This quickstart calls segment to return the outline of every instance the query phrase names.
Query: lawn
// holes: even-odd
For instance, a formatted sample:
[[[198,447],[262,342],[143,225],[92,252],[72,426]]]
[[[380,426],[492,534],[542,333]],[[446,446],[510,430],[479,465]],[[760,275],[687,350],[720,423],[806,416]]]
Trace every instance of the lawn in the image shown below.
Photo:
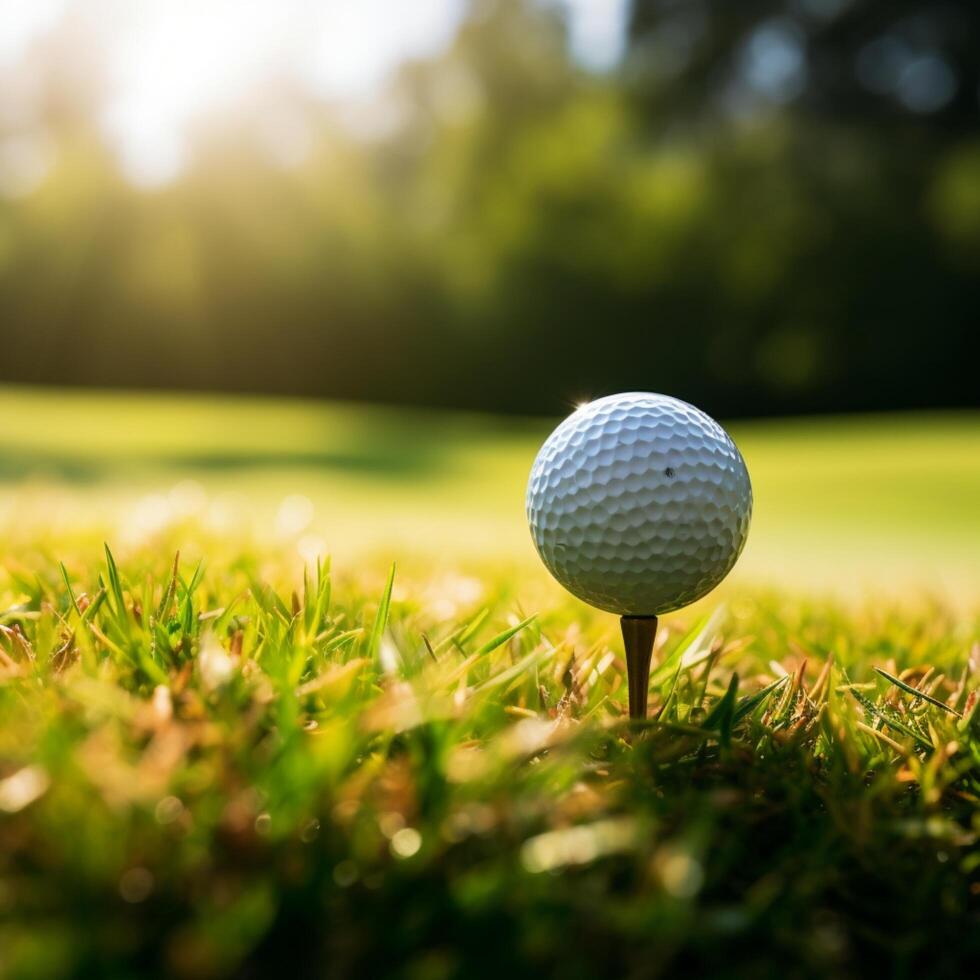
[[[648,722],[629,725],[617,624],[550,587],[528,550],[520,507],[526,470],[548,424],[279,402],[60,395],[0,392],[0,456],[0,977],[321,975],[426,978],[520,975],[957,976],[973,970],[980,950],[980,623],[975,599],[980,422],[965,416],[734,426],[756,484],[754,549],[722,595],[663,619],[653,674]],[[332,550],[332,571],[314,557]]]
[[[305,553],[328,551],[339,566],[363,560],[412,562],[427,571],[434,561],[483,571],[487,563],[516,569],[528,580],[547,587],[523,520],[523,493],[530,464],[554,420],[500,418],[296,401],[141,395],[96,395],[0,387],[0,529],[32,545],[42,531],[60,541],[98,527],[121,548],[189,518],[220,534],[259,534],[264,546],[302,543]],[[925,414],[740,423],[730,427],[749,465],[756,497],[752,533],[731,585],[796,585],[816,593],[894,595],[923,590],[945,599],[971,599],[979,580],[980,506],[980,415]]]

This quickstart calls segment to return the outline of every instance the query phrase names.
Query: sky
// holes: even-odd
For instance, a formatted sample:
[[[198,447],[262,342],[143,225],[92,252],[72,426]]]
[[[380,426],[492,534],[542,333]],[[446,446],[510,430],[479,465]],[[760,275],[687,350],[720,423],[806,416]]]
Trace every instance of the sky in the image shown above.
[[[435,54],[450,42],[466,8],[466,0],[0,0],[0,89],[27,62],[34,47],[54,32],[68,30],[82,45],[99,51],[107,69],[110,87],[101,126],[132,181],[148,185],[163,184],[179,175],[187,157],[187,130],[197,117],[239,104],[265,77],[290,77],[325,100],[362,99],[378,88],[400,61]],[[614,65],[622,51],[629,0],[541,0],[567,9],[572,52],[584,66],[601,71]]]

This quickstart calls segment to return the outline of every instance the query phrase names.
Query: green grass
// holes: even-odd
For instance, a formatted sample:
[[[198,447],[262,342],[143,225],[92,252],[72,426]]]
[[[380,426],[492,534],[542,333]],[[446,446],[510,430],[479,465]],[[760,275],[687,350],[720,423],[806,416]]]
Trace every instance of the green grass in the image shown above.
[[[756,511],[749,549],[728,584],[696,607],[664,618],[651,681],[650,721],[634,728],[625,720],[625,671],[616,621],[571,600],[546,579],[528,545],[522,512],[523,480],[548,423],[287,402],[0,391],[0,866],[0,977],[313,975],[424,978],[491,976],[958,976],[974,971],[980,946],[980,611],[976,603],[980,424],[976,417],[934,416],[745,424],[734,429],[755,481]],[[334,555],[332,573],[313,556]]]
[[[224,535],[238,521],[238,533],[258,527],[279,544],[283,501],[298,494],[312,502],[313,514],[301,534],[341,562],[393,558],[430,567],[435,555],[452,565],[508,564],[524,575],[542,576],[523,521],[523,490],[532,459],[553,422],[294,401],[152,395],[86,394],[0,387],[0,526],[8,539],[33,544],[40,529],[60,541],[97,526],[111,538],[142,539],[187,517]],[[921,415],[739,423],[730,427],[747,460],[756,492],[751,540],[732,579],[733,586],[787,584],[817,592],[893,594],[925,588],[934,595],[969,600],[980,581],[976,550],[980,531],[980,415]]]
[[[430,977],[494,975],[761,975],[954,975],[972,970],[980,945],[980,795],[980,623],[933,605],[843,610],[831,603],[747,593],[708,619],[682,613],[667,619],[652,676],[650,722],[632,730],[624,718],[625,683],[615,624],[573,602],[532,610],[520,582],[413,579],[367,571],[336,576],[272,555],[219,551],[202,567],[144,548],[117,562],[90,548],[26,566],[9,559],[0,572],[0,976],[263,976],[287,968],[301,975]]]

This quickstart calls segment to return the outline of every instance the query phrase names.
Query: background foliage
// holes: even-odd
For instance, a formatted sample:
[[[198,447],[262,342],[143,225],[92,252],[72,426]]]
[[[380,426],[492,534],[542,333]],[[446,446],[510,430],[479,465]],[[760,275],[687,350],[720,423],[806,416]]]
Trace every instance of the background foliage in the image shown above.
[[[556,413],[575,397],[628,388],[666,389],[725,414],[977,404],[969,347],[980,310],[980,137],[977,74],[980,34],[974,4],[871,0],[772,0],[741,4],[636,0],[625,58],[609,73],[588,72],[569,57],[563,20],[552,5],[520,0],[475,0],[446,51],[404,67],[372,111],[326,103],[288,84],[268,84],[241,111],[199,121],[191,164],[176,182],[150,189],[128,183],[96,123],[105,91],[99,69],[56,33],[30,62],[37,98],[28,112],[9,87],[0,114],[0,380],[265,391]],[[263,129],[263,120],[291,120],[311,134],[307,155],[289,159],[280,129]],[[53,161],[41,182],[24,184],[24,148],[42,137]]]

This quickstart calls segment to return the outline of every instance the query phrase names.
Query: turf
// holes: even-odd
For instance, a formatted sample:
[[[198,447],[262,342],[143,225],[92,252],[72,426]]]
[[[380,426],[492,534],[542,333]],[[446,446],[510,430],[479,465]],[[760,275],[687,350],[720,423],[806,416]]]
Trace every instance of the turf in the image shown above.
[[[657,649],[648,722],[632,728],[624,717],[624,670],[612,621],[569,601],[537,609],[520,581],[382,574],[365,566],[332,577],[323,565],[305,570],[290,551],[244,551],[213,544],[206,564],[173,559],[158,540],[114,556],[94,544],[26,564],[8,555],[0,571],[0,976],[294,975],[440,977],[500,975],[761,976],[959,975],[973,970],[980,947],[980,644],[978,619],[931,604],[857,608],[748,591],[710,615],[669,617]]]
[[[301,401],[168,395],[103,394],[0,388],[0,531],[19,546],[33,546],[40,531],[64,545],[79,529],[100,525],[105,537],[145,538],[158,525],[189,516],[226,534],[253,527],[277,531],[284,502],[300,494],[314,511],[305,534],[342,563],[362,560],[418,562],[427,571],[436,555],[455,567],[466,564],[482,575],[486,563],[511,565],[523,576],[541,576],[523,516],[523,490],[532,459],[555,420],[515,419]],[[755,500],[752,534],[732,581],[734,586],[778,584],[817,593],[900,595],[911,589],[971,601],[980,582],[976,550],[980,529],[980,413],[742,422],[730,426],[752,472]]]
[[[533,454],[552,423],[301,402],[0,390],[0,921],[0,977],[392,976],[410,978],[533,976],[955,976],[974,970],[980,948],[980,615],[975,596],[980,579],[980,417],[939,415],[735,424],[732,429],[753,474],[756,506],[749,548],[725,586],[694,608],[664,618],[655,657],[649,722],[632,728],[626,720],[624,668],[616,622],[573,601],[548,580],[530,547],[522,512],[522,489]]]

